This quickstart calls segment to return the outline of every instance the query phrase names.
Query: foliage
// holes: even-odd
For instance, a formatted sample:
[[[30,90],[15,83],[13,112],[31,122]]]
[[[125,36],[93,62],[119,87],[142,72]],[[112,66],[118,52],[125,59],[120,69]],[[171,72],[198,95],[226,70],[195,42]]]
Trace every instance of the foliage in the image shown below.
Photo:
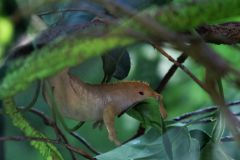
[[[0,44],[3,45],[4,45],[10,41],[13,33],[13,28],[11,23],[8,19],[1,17],[0,18],[0,24],[1,28],[0,29],[1,33],[3,33],[0,40]]]
[[[46,138],[46,136],[40,132],[34,129],[29,123],[21,114],[19,111],[18,112],[14,103],[13,99],[9,98],[3,100],[5,112],[9,116],[12,121],[13,125],[17,127],[21,130],[22,130],[25,135],[31,137],[42,138]],[[49,143],[45,142],[31,141],[31,145],[38,150],[44,159],[49,160],[63,160],[63,158],[62,156],[55,146]]]
[[[30,124],[31,118],[21,116],[30,111],[41,117],[48,126],[55,131],[57,138],[56,142],[63,144],[63,149],[69,151],[72,159],[76,159],[76,152],[80,158],[107,160],[116,159],[162,159],[166,160],[185,159],[224,159],[229,160],[240,156],[235,152],[238,148],[240,132],[239,110],[232,107],[240,104],[237,102],[226,103],[226,100],[232,101],[239,98],[238,90],[240,81],[238,67],[238,57],[235,53],[239,52],[239,22],[230,22],[233,18],[238,19],[240,14],[240,0],[211,0],[191,1],[187,0],[159,1],[151,0],[131,1],[119,0],[115,1],[99,0],[97,1],[71,1],[51,2],[46,1],[30,7],[29,11],[23,11],[15,5],[9,6],[11,12],[5,11],[6,9],[0,11],[5,16],[0,16],[0,35],[4,34],[2,28],[8,26],[7,37],[0,37],[0,99],[3,103],[5,115],[11,119],[11,123],[22,131],[25,136],[46,139],[50,137],[50,133],[44,134]],[[140,75],[152,85],[158,83],[163,90],[162,92],[170,118],[163,120],[159,111],[159,102],[150,98],[131,107],[126,113],[140,124],[139,132],[132,139],[121,146],[108,148],[99,153],[74,131],[64,131],[58,126],[56,117],[49,118],[47,112],[40,112],[30,108],[23,113],[18,108],[21,92],[25,92],[29,95],[33,91],[28,91],[29,87],[35,82],[56,74],[64,68],[75,67],[81,63],[79,77],[83,77],[82,73],[98,77],[94,80],[105,84],[115,80],[134,79]],[[52,144],[45,141],[37,141],[32,139],[30,144],[37,149],[44,159],[66,159],[67,154]],[[36,38],[28,43],[14,48],[15,44],[23,34],[35,32],[32,23],[36,23],[28,17],[33,15],[37,17],[37,25],[42,22],[46,29],[36,33]],[[162,55],[166,57],[175,69],[166,69],[171,74],[162,74],[167,82],[161,83],[155,72],[159,65],[166,68]],[[189,59],[185,67],[180,61],[173,59],[166,49],[175,49],[183,53]],[[84,145],[77,148],[67,140],[76,137]],[[210,104],[210,99],[216,106],[196,110],[197,107]],[[106,142],[94,135],[92,139],[98,139],[100,145]],[[176,77],[172,77],[179,67],[187,76],[183,76],[182,72],[177,71]],[[26,8],[28,1],[23,1],[19,6]],[[36,102],[34,106],[44,106],[43,102]],[[151,48],[155,53],[152,59],[150,52]],[[0,8],[10,3],[4,1]],[[7,139],[2,136],[0,142]],[[228,140],[234,144],[226,144]],[[21,23],[23,27],[16,28]],[[223,81],[223,87],[218,83]],[[39,98],[35,96],[34,103]],[[73,124],[68,119],[67,124]],[[85,135],[92,135],[86,131]],[[88,70],[95,67],[94,71]],[[129,125],[125,120],[124,125]],[[22,15],[16,15],[19,11]],[[155,55],[161,53],[161,57]],[[29,96],[23,97],[29,100]],[[153,75],[148,77],[143,75]],[[201,98],[204,93],[205,98]]]
[[[240,6],[240,2],[237,0],[221,1],[223,0],[202,0],[200,3],[196,1],[192,1],[184,0],[179,2],[177,1],[172,3],[161,10],[159,12],[156,16],[159,21],[167,26],[177,30],[181,30],[192,29],[202,24],[208,24],[215,23],[223,19],[231,18],[239,15],[239,10],[236,9]],[[229,12],[229,9],[231,9],[231,12]],[[221,13],[217,12],[220,11],[221,9]],[[227,6],[225,5],[228,4]]]

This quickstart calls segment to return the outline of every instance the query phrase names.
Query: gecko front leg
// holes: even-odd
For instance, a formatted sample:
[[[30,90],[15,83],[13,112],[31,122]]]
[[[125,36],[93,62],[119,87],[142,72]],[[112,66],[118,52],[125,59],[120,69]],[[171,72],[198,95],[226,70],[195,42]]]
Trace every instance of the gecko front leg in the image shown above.
[[[107,105],[104,110],[103,113],[103,120],[106,127],[109,135],[109,139],[115,143],[116,145],[120,145],[121,144],[119,140],[117,138],[114,126],[114,119],[116,114],[117,116],[118,111],[117,113],[117,108],[112,105]]]

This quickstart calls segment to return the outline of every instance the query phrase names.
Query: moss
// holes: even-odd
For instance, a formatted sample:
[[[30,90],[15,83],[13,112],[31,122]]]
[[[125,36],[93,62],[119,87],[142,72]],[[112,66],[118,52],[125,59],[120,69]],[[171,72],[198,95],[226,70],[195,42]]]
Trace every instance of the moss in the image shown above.
[[[15,105],[14,100],[11,98],[7,98],[3,100],[4,108],[5,113],[8,115],[11,120],[13,125],[18,128],[23,132],[25,136],[40,138],[47,138],[44,134],[40,132],[33,128],[16,108]],[[35,141],[31,141],[31,143],[30,143],[34,148],[38,150],[41,155],[42,155],[43,159],[48,159],[63,160],[63,158],[62,156],[54,145],[46,142]]]

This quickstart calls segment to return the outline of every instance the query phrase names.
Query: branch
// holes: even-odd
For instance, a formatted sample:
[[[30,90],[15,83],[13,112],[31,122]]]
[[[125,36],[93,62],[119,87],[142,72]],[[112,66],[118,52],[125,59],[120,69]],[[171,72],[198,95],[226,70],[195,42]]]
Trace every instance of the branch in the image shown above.
[[[61,136],[63,139],[66,139],[64,135],[61,130],[52,119],[47,116],[42,112],[37,110],[37,109],[32,108],[30,111],[38,116],[43,120],[45,124],[51,127],[55,130],[56,135]],[[98,152],[89,144],[88,144],[86,140],[83,139],[85,138],[80,137],[77,133],[73,132],[70,132],[70,133],[73,137],[77,139],[87,148],[95,154],[97,155],[100,153]],[[65,141],[65,143],[67,143],[66,140]]]
[[[67,139],[60,129],[53,120],[48,117],[42,112],[37,110],[38,109],[31,108],[30,111],[31,112],[37,115],[42,118],[43,122],[44,120],[44,124],[45,124],[52,127],[53,128],[55,133],[57,137],[58,138],[64,141],[64,143],[69,144]],[[72,159],[74,159],[75,160],[76,158],[72,151],[68,148],[67,148],[69,151],[71,155]]]
[[[117,14],[121,12],[131,17],[134,22],[135,26],[140,25],[144,31],[148,30],[148,39],[150,36],[153,40],[157,40],[165,41],[169,42],[175,45],[186,54],[190,56],[198,62],[199,62],[218,76],[222,77],[229,73],[232,73],[239,77],[239,72],[231,67],[228,63],[203,42],[202,39],[196,36],[186,36],[186,34],[182,34],[174,32],[168,29],[161,25],[161,21],[158,23],[155,19],[148,15],[139,14],[136,10],[133,9],[116,2],[112,2],[107,0],[95,0],[105,3],[106,7],[109,7],[111,11],[115,12]],[[200,3],[195,2],[192,4],[187,4],[189,3],[184,4],[187,11],[190,11],[193,7],[193,10],[198,10],[196,11],[202,12],[202,7],[206,8],[206,6],[209,3],[214,4],[211,6],[216,6],[221,4],[223,2],[220,0],[214,0],[208,1],[204,0],[204,2],[198,2]],[[231,1],[233,6],[236,7],[235,5],[240,5],[240,3],[236,1],[235,2]],[[192,12],[187,12],[182,16],[191,16]],[[166,11],[171,13],[168,15],[172,16],[171,11],[172,11],[170,6]],[[178,4],[176,7],[180,13],[182,11]],[[161,13],[160,18],[165,17]],[[182,23],[182,19],[179,19],[180,23]],[[186,45],[186,43],[190,43],[192,45]],[[214,58],[215,63],[211,63]],[[199,17],[194,19],[199,20]],[[187,23],[186,26],[189,26],[189,23]],[[173,22],[175,17],[172,18]],[[198,9],[198,5],[200,6]],[[214,10],[215,8],[211,8]],[[205,11],[207,12],[206,14],[210,13]],[[239,12],[238,10],[235,11]],[[179,26],[175,25],[177,27]],[[228,13],[230,12],[225,12]],[[220,15],[223,16],[225,15]]]
[[[201,109],[200,109],[196,111],[187,113],[173,119],[173,120],[178,122],[183,120],[186,119],[190,118],[194,116],[207,113],[216,111],[218,108],[219,107],[213,106],[209,107],[208,107]],[[240,105],[240,100],[238,101],[230,102],[226,104],[228,107],[234,106],[236,105]]]
[[[59,141],[46,138],[33,137],[25,136],[6,136],[4,137],[0,137],[0,141],[14,140],[15,141],[39,141],[47,143],[58,144],[65,146],[67,148],[72,151],[81,155],[86,158],[91,160],[95,160],[95,158],[94,158],[90,155],[83,151],[78,148],[75,147],[69,144],[65,143]]]
[[[230,142],[234,141],[234,137],[230,136],[226,136],[221,138],[221,142]]]
[[[193,80],[204,90],[207,91],[207,89],[205,85],[203,85],[205,84],[201,82],[197,77],[192,74],[190,70],[189,70],[183,65],[177,61],[167,53],[160,47],[156,45],[153,45],[161,54],[167,58],[168,58],[168,60],[174,63],[174,65],[179,67]]]
[[[222,1],[225,5],[225,1],[215,0],[205,1],[196,5],[186,5],[184,9],[180,8],[176,8],[179,10],[174,10],[175,12],[173,14],[171,8],[162,14],[157,15],[159,24],[151,17],[146,15],[140,15],[136,12],[127,7],[115,2],[110,3],[110,1],[106,0],[101,0],[108,3],[113,6],[113,10],[116,14],[115,6],[119,11],[125,12],[127,15],[132,17],[133,21],[137,22],[141,27],[149,32],[147,40],[151,37],[150,42],[156,42],[153,44],[159,44],[158,38],[160,42],[164,41],[169,42],[198,62],[202,64],[208,71],[212,73],[214,77],[218,78],[218,79],[227,75],[232,74],[239,80],[240,73],[235,69],[224,59],[220,56],[197,36],[187,37],[182,34],[177,34],[167,29],[160,25],[163,22],[161,18],[167,22],[169,17],[167,17],[163,14],[171,13],[168,15],[172,16],[170,20],[174,21],[174,17],[178,17],[177,22],[181,23],[174,26],[181,26],[182,22],[182,16],[190,16],[192,20],[194,15],[196,20],[197,20],[195,13],[199,11],[205,10],[207,14],[219,7],[218,5],[217,8],[215,3],[211,5],[214,6],[210,12],[206,10],[207,6],[205,5],[210,4],[215,2],[221,7],[223,6]],[[232,131],[237,133],[239,132],[235,129],[239,126],[239,121],[232,115],[230,111],[225,108],[224,103],[218,96],[217,94],[212,94],[208,87],[200,81],[194,76],[191,76],[194,80],[197,83],[207,92],[214,102],[220,106],[220,109],[223,109],[229,123],[229,124],[234,123],[234,125],[229,125],[232,127]],[[231,6],[236,9],[236,5],[237,6],[240,5],[239,1],[234,0],[230,2],[230,6],[234,4],[235,6]],[[222,19],[225,15],[221,15],[219,14],[215,20],[221,17]],[[226,16],[225,19],[229,15],[229,11],[225,10]],[[211,15],[209,20],[213,20]],[[201,24],[201,20],[196,22]],[[192,23],[187,22],[187,26]],[[238,8],[234,14],[239,11]],[[173,16],[176,13],[180,15]],[[199,5],[199,8],[195,7]],[[151,28],[152,32],[149,31]],[[238,126],[234,128],[233,126]],[[154,35],[151,34],[154,33]]]
[[[106,6],[111,6],[112,10],[118,13],[122,13],[132,18],[131,27],[136,28],[136,26],[146,33],[147,33],[145,40],[150,42],[158,46],[159,42],[168,42],[176,46],[180,50],[184,51],[184,53],[188,55],[195,60],[220,77],[227,75],[229,73],[233,73],[238,80],[240,73],[234,69],[221,57],[213,50],[204,43],[201,38],[196,36],[177,33],[170,30],[161,25],[161,21],[157,22],[154,18],[146,14],[140,14],[135,10],[116,2],[114,2],[107,0],[94,0],[104,2]],[[211,0],[214,1],[218,1],[218,4],[222,2],[218,0]],[[213,58],[215,63],[212,63]],[[186,5],[189,6],[191,9],[191,5]],[[201,5],[201,3],[198,4]],[[135,25],[135,27],[132,26]],[[197,19],[199,18],[194,18]]]
[[[41,88],[41,81],[37,81],[37,84],[35,92],[33,97],[29,104],[24,108],[18,108],[22,110],[20,111],[27,111],[31,108],[33,107],[37,100],[39,96]]]
[[[70,134],[78,140],[86,147],[95,154],[97,155],[101,154],[93,148],[85,139],[80,136],[75,132],[70,132]]]
[[[240,42],[240,23],[238,22],[231,22],[229,23],[225,23],[217,25],[207,25],[201,26],[196,29],[197,31],[206,42],[220,44],[235,44]]]
[[[17,110],[16,105],[12,97],[10,97],[8,98],[3,100],[4,110],[6,114],[10,119],[13,125],[21,130],[24,134],[24,135],[32,137],[46,138],[45,134],[44,134],[41,132],[32,127],[29,122],[25,119],[21,113]],[[53,144],[38,142],[34,142],[36,143],[30,143],[35,149],[39,151],[39,152],[43,158],[44,159],[48,159],[54,157],[57,159],[62,160],[63,158],[61,154],[56,147],[57,146],[51,145]]]
[[[161,81],[159,85],[156,90],[158,93],[161,93],[169,81],[176,71],[178,67],[178,65],[177,64],[173,64],[166,74],[165,75]],[[188,56],[183,53],[184,54],[182,54],[178,57],[176,62],[180,64],[184,63],[184,62],[187,58]]]

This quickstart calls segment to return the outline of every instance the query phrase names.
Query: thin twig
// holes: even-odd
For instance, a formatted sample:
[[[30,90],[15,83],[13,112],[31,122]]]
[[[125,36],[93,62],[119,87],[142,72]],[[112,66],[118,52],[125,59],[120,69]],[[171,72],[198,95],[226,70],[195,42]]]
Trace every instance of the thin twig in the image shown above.
[[[95,154],[97,155],[101,154],[93,148],[85,139],[80,136],[75,132],[70,132],[70,134],[78,140],[83,144],[84,144],[85,148],[86,147]]]
[[[60,141],[46,138],[33,137],[23,136],[3,136],[5,137],[0,137],[0,141],[7,141],[11,140],[18,141],[39,141],[49,143],[55,144],[59,144],[64,146],[70,150],[81,155],[86,158],[91,160],[95,160],[95,158],[93,158],[93,157],[82,150],[71,145],[67,143],[64,143]]]
[[[203,119],[195,121],[191,121],[186,124],[188,125],[193,124],[191,125],[196,124],[208,124],[216,121],[216,119],[208,118],[210,119]]]
[[[55,122],[56,121],[54,121],[48,117],[42,112],[37,110],[38,109],[32,108],[31,107],[30,112],[31,112],[37,115],[42,118],[42,119],[46,125],[51,126],[53,128],[56,135],[59,141],[60,140],[62,139],[65,144],[69,144],[67,139],[60,129]],[[73,160],[76,160],[76,158],[73,152],[68,148],[67,148],[69,151]]]
[[[47,116],[42,112],[37,110],[37,109],[32,108],[30,111],[35,114],[42,118],[45,124],[50,126],[54,129],[58,136],[59,134],[61,137],[65,137],[61,130],[52,119]],[[70,132],[71,135],[77,139],[87,148],[95,154],[99,155],[98,154],[100,153],[95,150],[97,149],[94,149],[91,145],[87,143],[88,142],[83,139],[85,138],[80,137],[77,133],[73,132]]]
[[[217,75],[222,76],[222,77],[229,73],[234,74],[238,79],[240,74],[237,70],[230,66],[228,62],[224,59],[220,57],[217,53],[204,43],[200,37],[192,35],[187,34],[183,34],[177,33],[167,29],[154,19],[150,16],[140,14],[135,10],[129,6],[123,5],[120,3],[107,0],[95,0],[93,1],[101,2],[109,9],[113,12],[117,14],[121,13],[129,16],[135,21],[143,27],[147,29],[152,33],[148,33],[152,40],[156,39],[156,44],[159,44],[159,41],[169,42],[174,45],[188,55],[212,71]],[[215,63],[211,63],[213,58]]]
[[[192,120],[192,119],[179,122],[185,125],[186,126],[187,126],[195,124],[206,124],[214,122],[216,122],[217,119],[213,117],[213,114],[209,115],[205,117],[202,117],[196,120]],[[233,115],[235,116],[240,116],[240,113],[236,113],[236,114]],[[174,123],[170,121],[170,125],[173,125]]]
[[[174,121],[178,121],[178,122],[188,118],[194,117],[193,116],[207,113],[215,111],[219,108],[215,106],[210,106],[212,107],[208,107],[201,109],[198,110],[193,112],[189,112],[173,119]],[[227,106],[232,107],[230,106],[240,105],[240,100],[232,102],[230,102],[226,104]]]
[[[49,90],[50,88],[49,89],[49,85],[47,82],[46,85],[48,85],[48,91],[49,93],[48,94],[50,95],[52,103],[52,111],[55,123],[57,123],[56,120],[57,116],[56,118],[57,115],[64,129],[74,137],[76,138],[88,148],[89,148],[91,152],[92,150],[94,154],[97,153],[95,149],[90,145],[82,138],[71,130],[70,130],[64,120],[64,119],[58,109],[58,107],[55,101],[55,99],[53,95],[52,91]],[[57,126],[57,124],[54,125]]]
[[[35,92],[32,100],[31,101],[27,106],[28,107],[22,108],[20,108],[22,112],[23,111],[27,111],[31,108],[33,107],[37,100],[39,96],[41,87],[41,81],[37,81],[37,84]]]
[[[235,140],[234,137],[230,136],[226,136],[221,138],[221,142],[231,142]]]
[[[156,90],[158,93],[161,93],[169,81],[176,71],[178,67],[176,64],[173,64],[166,74],[165,75],[161,81],[159,85]],[[176,62],[178,62],[180,64],[184,63],[184,62],[187,58],[188,56],[185,54],[183,53],[178,57]]]
[[[170,61],[180,68],[192,79],[204,90],[206,91],[208,90],[206,86],[205,86],[203,82],[202,82],[194,75],[193,74],[190,70],[188,70],[185,66],[178,62],[172,57],[167,53],[160,47],[156,45],[153,45],[158,51]]]

